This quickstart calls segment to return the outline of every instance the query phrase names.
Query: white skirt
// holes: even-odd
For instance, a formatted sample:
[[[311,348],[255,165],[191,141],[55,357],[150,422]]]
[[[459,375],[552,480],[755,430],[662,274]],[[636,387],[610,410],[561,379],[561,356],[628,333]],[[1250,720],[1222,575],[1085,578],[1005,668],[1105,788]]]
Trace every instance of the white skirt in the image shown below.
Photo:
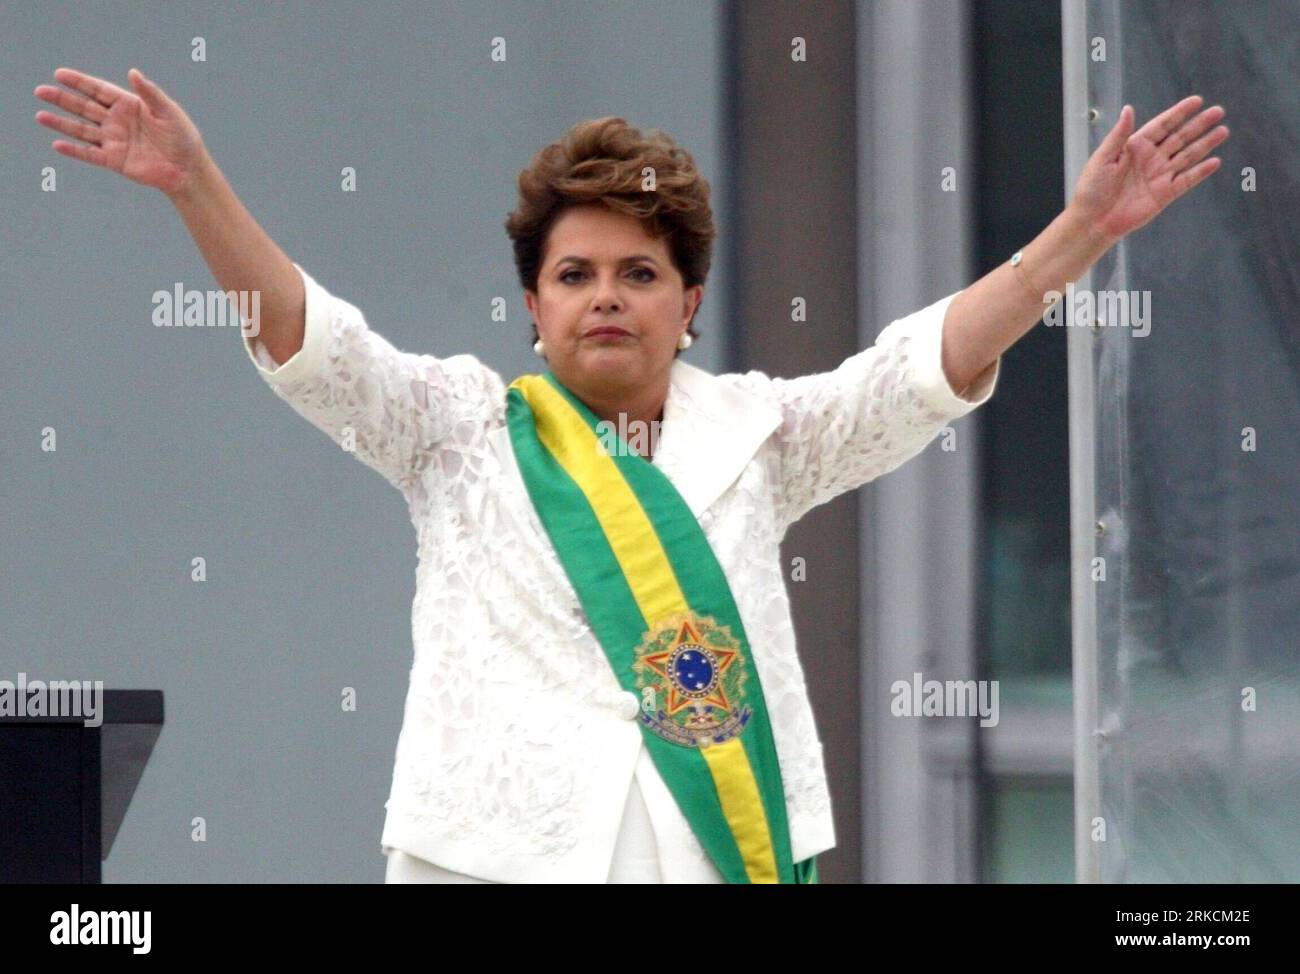
[[[622,884],[662,883],[657,847],[648,811],[635,778],[630,788],[607,882]],[[451,871],[397,849],[385,846],[383,850],[387,858],[385,883],[481,883],[490,881]]]

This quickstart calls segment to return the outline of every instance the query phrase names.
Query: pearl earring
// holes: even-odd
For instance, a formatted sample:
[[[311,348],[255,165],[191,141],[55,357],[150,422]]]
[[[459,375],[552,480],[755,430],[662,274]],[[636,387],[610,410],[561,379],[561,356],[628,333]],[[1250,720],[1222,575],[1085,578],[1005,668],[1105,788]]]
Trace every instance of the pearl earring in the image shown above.
[[[684,350],[690,347],[693,342],[692,336],[688,333],[682,333],[677,344],[678,349]]]
[[[539,339],[534,343],[533,348],[535,352],[538,356],[543,356],[544,352],[543,342]]]

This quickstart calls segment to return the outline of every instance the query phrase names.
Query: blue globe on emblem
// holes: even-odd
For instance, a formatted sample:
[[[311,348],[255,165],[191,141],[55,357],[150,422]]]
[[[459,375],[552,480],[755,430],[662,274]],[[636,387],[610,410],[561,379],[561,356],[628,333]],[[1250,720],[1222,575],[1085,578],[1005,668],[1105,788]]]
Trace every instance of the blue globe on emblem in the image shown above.
[[[713,665],[707,654],[700,650],[688,648],[679,653],[674,661],[673,676],[684,692],[689,693],[704,692],[713,681],[714,671]]]

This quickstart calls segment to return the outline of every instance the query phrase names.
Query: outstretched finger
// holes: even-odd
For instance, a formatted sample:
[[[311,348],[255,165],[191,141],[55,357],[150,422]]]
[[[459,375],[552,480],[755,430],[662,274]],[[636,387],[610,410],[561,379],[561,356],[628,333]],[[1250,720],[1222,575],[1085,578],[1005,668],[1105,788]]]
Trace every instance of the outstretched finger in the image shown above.
[[[104,149],[94,146],[84,146],[57,140],[52,145],[54,149],[64,155],[95,165],[107,166]]]
[[[106,108],[111,107],[115,102],[129,93],[117,86],[100,78],[88,75],[70,68],[62,67],[54,72],[55,79],[89,96]]]
[[[1131,105],[1126,104],[1122,109],[1116,124],[1103,140],[1098,150],[1104,160],[1110,162],[1116,161],[1122,153],[1124,146],[1132,132],[1134,115]]]
[[[1193,114],[1203,101],[1200,95],[1191,95],[1173,105],[1147,123],[1137,134],[1142,136],[1157,146]]]
[[[1175,173],[1188,168],[1193,164],[1204,157],[1213,149],[1228,138],[1229,130],[1226,126],[1219,126],[1201,137],[1175,154],[1170,160],[1170,165]]]
[[[1222,106],[1217,105],[1209,108],[1181,126],[1160,144],[1159,150],[1172,159],[1177,157],[1181,150],[1198,138],[1226,114]]]
[[[170,105],[167,97],[157,85],[136,68],[131,68],[127,77],[141,98],[156,115],[166,114]]]
[[[99,126],[85,123],[77,120],[65,118],[46,111],[36,112],[35,121],[47,127],[90,143],[97,145],[101,144],[102,131]]]
[[[1175,198],[1182,195],[1202,181],[1219,168],[1222,161],[1220,157],[1212,157],[1185,171],[1173,178],[1172,185],[1175,192]]]
[[[108,117],[108,112],[101,104],[80,94],[50,85],[40,85],[34,91],[34,95],[40,99],[72,113],[97,123]]]

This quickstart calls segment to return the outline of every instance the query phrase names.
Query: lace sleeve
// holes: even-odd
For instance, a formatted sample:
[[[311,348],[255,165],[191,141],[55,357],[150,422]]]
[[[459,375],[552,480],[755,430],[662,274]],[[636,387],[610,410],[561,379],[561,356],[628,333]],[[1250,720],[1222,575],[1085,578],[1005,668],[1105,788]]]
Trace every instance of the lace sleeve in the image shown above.
[[[460,420],[486,418],[506,392],[499,375],[468,353],[445,358],[401,352],[368,326],[360,309],[330,293],[295,263],[303,278],[306,295],[305,333],[302,348],[278,367],[259,338],[244,336],[245,349],[274,393],[341,447],[384,476],[391,485],[404,492],[421,469],[425,458]]]
[[[780,410],[785,418],[777,433],[781,459],[781,486],[777,505],[783,531],[813,508],[891,471],[919,453],[946,424],[983,404],[992,396],[1000,369],[1001,357],[970,384],[964,398],[951,388],[940,363],[943,316],[957,292],[888,325],[871,347],[848,358],[833,371],[788,379],[770,377],[755,371],[746,375]]]

